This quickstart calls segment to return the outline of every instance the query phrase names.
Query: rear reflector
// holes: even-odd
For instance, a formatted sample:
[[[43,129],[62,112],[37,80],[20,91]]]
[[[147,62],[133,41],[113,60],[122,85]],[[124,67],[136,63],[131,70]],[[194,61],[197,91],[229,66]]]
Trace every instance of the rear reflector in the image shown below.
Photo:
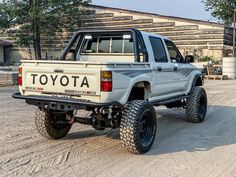
[[[101,91],[106,92],[111,92],[112,90],[112,82],[110,81],[101,81]]]
[[[19,67],[18,70],[18,85],[21,86],[22,86],[22,67]]]
[[[20,75],[18,78],[18,85],[21,86],[22,86],[22,77]]]

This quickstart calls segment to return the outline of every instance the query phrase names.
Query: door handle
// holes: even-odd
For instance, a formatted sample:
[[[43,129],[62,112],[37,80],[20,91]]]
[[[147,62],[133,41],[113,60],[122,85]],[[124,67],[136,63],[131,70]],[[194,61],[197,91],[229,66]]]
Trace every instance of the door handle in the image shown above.
[[[173,68],[173,71],[177,71],[178,69],[177,65],[176,67],[175,65]]]
[[[157,71],[162,71],[162,67],[157,67]]]

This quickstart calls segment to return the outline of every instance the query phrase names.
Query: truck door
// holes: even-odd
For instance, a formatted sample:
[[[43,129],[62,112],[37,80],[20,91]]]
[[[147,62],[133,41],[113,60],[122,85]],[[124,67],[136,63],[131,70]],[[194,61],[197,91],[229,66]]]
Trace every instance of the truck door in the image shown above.
[[[152,93],[152,97],[155,99],[159,99],[166,98],[166,96],[172,93],[174,93],[173,92],[175,88],[173,88],[173,67],[172,63],[168,62],[168,56],[166,52],[165,47],[161,38],[155,37],[150,36],[149,38],[152,47],[154,60],[155,62],[153,66],[154,80],[154,88]]]
[[[188,86],[188,82],[192,69],[185,64],[184,61],[184,60],[181,54],[177,48],[174,43],[168,40],[165,40],[165,42],[170,59],[172,64],[173,72],[172,77],[173,75],[173,81],[175,88],[176,91],[183,92],[187,90]]]

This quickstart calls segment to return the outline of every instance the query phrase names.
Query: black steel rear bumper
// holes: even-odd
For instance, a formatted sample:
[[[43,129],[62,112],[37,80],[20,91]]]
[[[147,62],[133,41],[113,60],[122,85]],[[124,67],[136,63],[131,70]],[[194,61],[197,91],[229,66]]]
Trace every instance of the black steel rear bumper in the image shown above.
[[[65,110],[63,111],[70,110],[74,110],[83,107],[98,107],[96,108],[102,107],[117,106],[121,106],[121,104],[120,103],[115,101],[113,102],[103,103],[99,103],[91,102],[88,100],[84,100],[71,98],[67,98],[56,96],[33,96],[35,95],[24,96],[17,92],[12,95],[13,98],[18,99],[23,99],[27,102],[26,103],[37,106],[44,109],[59,110]]]

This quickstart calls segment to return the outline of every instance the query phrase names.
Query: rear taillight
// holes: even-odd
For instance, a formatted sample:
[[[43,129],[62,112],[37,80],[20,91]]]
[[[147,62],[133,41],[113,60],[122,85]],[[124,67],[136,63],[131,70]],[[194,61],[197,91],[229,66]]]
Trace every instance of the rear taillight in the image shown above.
[[[101,91],[104,92],[111,92],[112,90],[112,72],[110,71],[102,71],[101,74]]]
[[[18,70],[18,85],[21,86],[22,86],[22,67],[19,67]]]

